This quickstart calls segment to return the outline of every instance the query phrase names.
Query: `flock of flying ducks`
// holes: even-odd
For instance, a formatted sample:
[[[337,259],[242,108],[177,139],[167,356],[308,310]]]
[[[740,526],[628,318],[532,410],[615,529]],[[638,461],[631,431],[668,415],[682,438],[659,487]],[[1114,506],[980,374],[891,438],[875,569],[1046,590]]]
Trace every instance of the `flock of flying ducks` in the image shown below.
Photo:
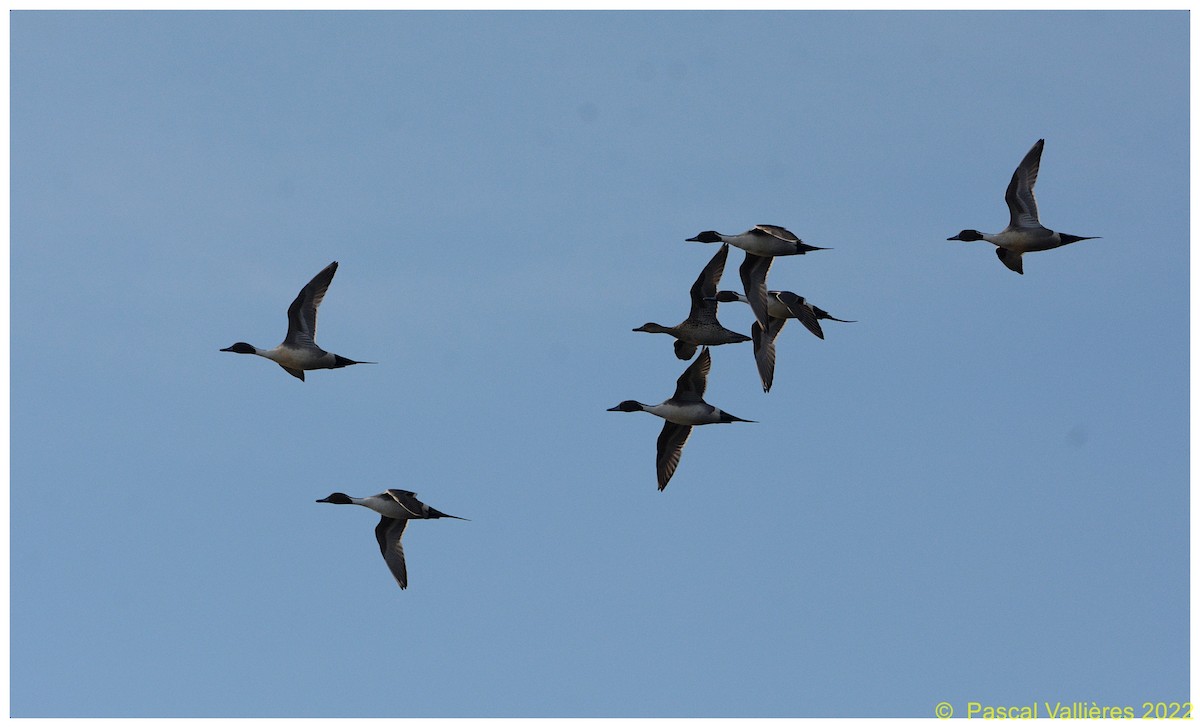
[[[711,231],[702,232],[687,242],[721,243],[719,250],[704,268],[691,288],[691,309],[687,319],[672,328],[649,322],[632,331],[668,334],[676,338],[675,353],[678,358],[688,360],[702,346],[701,355],[680,375],[674,395],[656,406],[627,399],[608,411],[648,412],[666,420],[658,439],[656,464],[658,489],[664,490],[678,466],[684,447],[693,427],[698,425],[750,421],[730,414],[705,402],[703,398],[711,365],[710,346],[752,341],[756,361],[764,392],[769,391],[773,382],[775,362],[774,340],[788,318],[799,318],[815,334],[823,339],[818,316],[833,318],[792,292],[767,290],[767,274],[775,257],[797,255],[824,249],[806,244],[785,228],[772,225],[759,225],[739,235],[726,235]],[[725,328],[717,319],[718,303],[737,300],[749,303],[756,317],[749,337]],[[725,265],[730,244],[745,251],[745,259],[739,270],[746,294],[717,290]]]
[[[677,468],[685,445],[693,426],[747,421],[706,403],[703,399],[711,366],[711,346],[751,341],[764,393],[772,387],[775,363],[775,339],[788,319],[795,318],[817,337],[824,338],[820,320],[852,322],[834,317],[794,293],[767,289],[767,275],[775,257],[802,255],[822,248],[808,245],[784,227],[759,225],[735,236],[705,230],[686,242],[720,243],[720,249],[706,265],[690,290],[691,308],[687,319],[673,327],[649,322],[633,331],[668,334],[675,338],[674,351],[680,360],[691,360],[698,348],[701,352],[678,379],[674,395],[656,406],[627,399],[608,411],[651,413],[666,420],[657,442],[657,488],[663,491]],[[1034,190],[1045,140],[1037,140],[1015,171],[1004,195],[1010,214],[1009,226],[994,235],[969,228],[946,240],[990,242],[1004,266],[1023,275],[1022,254],[1052,249],[1082,240],[1095,239],[1051,231],[1040,224]],[[220,351],[261,356],[278,364],[288,373],[304,382],[305,371],[365,364],[324,350],[316,344],[317,311],[339,265],[335,260],[303,287],[288,310],[288,331],[282,343],[271,349],[261,349],[241,341]],[[407,588],[407,572],[401,540],[409,519],[464,518],[449,515],[420,502],[412,491],[393,489],[361,499],[337,492],[315,502],[360,505],[381,514],[375,533],[382,556],[401,589]],[[717,304],[736,301],[749,304],[755,316],[749,337],[723,327],[717,320]],[[730,245],[744,250],[745,258],[739,270],[744,292],[718,291]]]
[[[815,335],[824,338],[820,320],[852,322],[836,318],[791,291],[768,291],[766,277],[775,257],[798,255],[825,248],[808,245],[787,229],[773,225],[758,225],[742,234],[728,235],[707,230],[686,241],[721,244],[721,248],[701,272],[691,289],[691,309],[687,319],[673,327],[648,322],[633,331],[668,334],[676,338],[675,353],[679,359],[690,360],[698,347],[704,347],[699,358],[680,375],[674,395],[658,405],[647,405],[634,400],[625,400],[608,411],[652,413],[666,420],[657,442],[656,465],[659,491],[664,490],[679,465],[683,449],[694,425],[739,422],[751,422],[710,405],[703,398],[711,365],[709,347],[751,341],[764,392],[769,392],[773,382],[775,365],[775,340],[789,317],[798,319]],[[1045,140],[1038,140],[1015,170],[1004,196],[1011,216],[1008,227],[994,235],[967,228],[948,240],[992,242],[1003,265],[1023,275],[1023,253],[1047,250],[1090,238],[1055,232],[1040,225],[1034,190]],[[717,303],[736,301],[748,302],[756,316],[749,337],[725,328],[717,319]],[[730,245],[746,251],[739,273],[745,292],[717,291]]]

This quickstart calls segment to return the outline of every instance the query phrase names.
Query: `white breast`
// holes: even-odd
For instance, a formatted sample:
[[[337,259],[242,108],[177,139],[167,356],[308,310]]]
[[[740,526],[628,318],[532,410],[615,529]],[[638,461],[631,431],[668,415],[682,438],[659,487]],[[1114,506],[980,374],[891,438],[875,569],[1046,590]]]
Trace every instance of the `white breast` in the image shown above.
[[[1034,229],[1007,229],[997,234],[983,237],[987,240],[999,246],[1015,252],[1027,252],[1045,250],[1059,246],[1061,242],[1058,235],[1045,228],[1036,228]]]
[[[318,368],[324,364],[332,363],[333,355],[318,349],[285,347],[281,345],[271,350],[259,352],[261,355],[287,367],[300,370]]]
[[[767,235],[754,235],[742,234],[728,237],[727,242],[747,252],[762,256],[770,257],[797,253],[796,245]]]
[[[682,405],[671,402],[665,402],[658,405],[648,406],[646,410],[676,424],[687,425],[706,424],[714,421],[714,407],[702,402],[687,403]]]

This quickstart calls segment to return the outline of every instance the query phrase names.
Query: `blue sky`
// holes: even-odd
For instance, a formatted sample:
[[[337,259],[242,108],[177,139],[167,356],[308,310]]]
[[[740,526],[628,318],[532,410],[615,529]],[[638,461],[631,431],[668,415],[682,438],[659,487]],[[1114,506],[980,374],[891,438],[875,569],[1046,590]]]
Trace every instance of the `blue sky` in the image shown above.
[[[1094,701],[1101,706],[1189,700],[1188,282],[1188,15],[1183,12],[380,12],[14,12],[11,19],[11,713],[15,716],[931,716],[935,705]],[[686,316],[688,287],[716,249],[682,241],[706,229],[737,233],[757,223],[782,224],[825,251],[775,262],[769,281],[857,324],[827,324],[824,342],[792,323],[780,335],[774,389],[761,392],[749,344],[715,348],[707,400],[758,424],[697,428],[665,493],[654,486],[655,417],[605,412],[622,399],[660,402],[683,370],[666,337],[631,332],[647,320],[671,325]],[[1004,269],[989,244],[945,241],[964,227],[996,232],[1008,221],[1002,195],[1013,169],[1037,138],[1047,139],[1036,193],[1047,227],[1102,238],[1026,257],[1024,277]],[[218,352],[237,340],[273,347],[284,335],[286,308],[301,286],[333,259],[342,264],[321,309],[319,342],[334,353],[379,364],[311,373],[302,384],[268,361]],[[364,495],[407,488],[434,507],[472,520],[412,522],[405,536],[411,587],[397,590],[375,548],[372,512],[313,503],[335,490]],[[749,333],[749,307],[722,305],[725,326]],[[732,251],[722,287],[737,288],[741,252]]]

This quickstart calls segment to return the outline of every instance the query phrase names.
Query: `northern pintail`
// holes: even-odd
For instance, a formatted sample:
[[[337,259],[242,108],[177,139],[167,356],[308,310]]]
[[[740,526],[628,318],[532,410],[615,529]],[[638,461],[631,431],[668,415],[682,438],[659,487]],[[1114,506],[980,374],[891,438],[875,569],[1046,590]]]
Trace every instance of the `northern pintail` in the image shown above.
[[[745,292],[757,320],[762,327],[767,327],[767,276],[774,257],[805,254],[810,251],[828,249],[805,244],[794,234],[782,227],[762,224],[738,235],[725,235],[711,230],[702,232],[686,241],[708,243],[723,242],[745,250],[746,256],[739,270]]]
[[[648,405],[632,400],[627,400],[606,411],[633,412],[644,411],[658,416],[666,420],[657,442],[657,468],[658,488],[661,492],[667,485],[679,463],[683,448],[694,425],[737,422],[754,422],[739,418],[710,405],[703,400],[707,378],[711,365],[711,354],[706,346],[696,359],[677,380],[677,387],[672,397],[657,405]]]
[[[335,260],[315,276],[299,293],[288,309],[288,331],[282,343],[271,349],[260,349],[244,342],[239,342],[220,351],[244,354],[253,354],[267,358],[277,363],[288,373],[302,381],[306,378],[303,370],[341,368],[346,366],[373,362],[359,362],[325,351],[316,344],[315,339],[317,328],[317,310],[339,265]]]
[[[971,241],[985,240],[997,246],[996,254],[1004,265],[1019,274],[1023,274],[1022,253],[1049,250],[1082,240],[1097,239],[1097,236],[1085,237],[1056,232],[1045,228],[1040,222],[1033,188],[1037,180],[1044,143],[1044,139],[1039,139],[1029,151],[1014,172],[1005,194],[1005,199],[1010,212],[1010,221],[1007,227],[999,233],[990,234],[971,229],[964,230],[946,240]]]
[[[403,548],[401,540],[408,521],[415,519],[453,518],[461,520],[470,520],[441,512],[419,501],[414,492],[396,489],[389,489],[383,493],[362,498],[352,497],[340,492],[336,492],[325,498],[317,500],[318,503],[351,504],[363,506],[381,514],[381,520],[374,531],[384,560],[401,589],[407,589],[407,574]]]
[[[664,333],[677,338],[674,346],[676,357],[684,360],[691,359],[699,345],[718,345],[750,341],[750,337],[724,328],[717,320],[718,303],[715,297],[727,258],[729,245],[722,245],[720,249],[703,269],[690,290],[691,306],[688,318],[676,326],[668,327],[652,322],[634,329],[635,332]]]
[[[752,333],[754,353],[764,392],[769,392],[772,385],[775,365],[775,339],[789,318],[798,319],[811,332],[819,338],[825,339],[819,320],[826,319],[841,322],[855,322],[835,318],[822,309],[811,304],[803,297],[789,291],[768,291],[768,325],[765,330],[756,321],[752,325]],[[748,301],[745,295],[732,291],[720,291],[716,297],[717,302]]]

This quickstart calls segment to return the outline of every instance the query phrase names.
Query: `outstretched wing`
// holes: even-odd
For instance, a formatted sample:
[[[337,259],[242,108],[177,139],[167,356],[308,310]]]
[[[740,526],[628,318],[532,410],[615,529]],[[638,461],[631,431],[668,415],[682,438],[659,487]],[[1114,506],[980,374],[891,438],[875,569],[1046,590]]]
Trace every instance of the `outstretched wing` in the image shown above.
[[[401,539],[407,524],[407,519],[394,519],[383,515],[375,530],[376,537],[384,560],[401,589],[407,589],[407,574],[403,548]]]
[[[674,399],[681,402],[695,402],[702,401],[706,386],[707,378],[711,365],[711,355],[707,346],[696,359],[683,373],[678,379]]]
[[[692,426],[678,424],[666,421],[657,441],[657,470],[658,488],[661,492],[667,485],[679,464],[684,446],[692,430]]]
[[[759,324],[764,327],[767,325],[767,275],[774,259],[773,257],[760,256],[747,252],[745,259],[738,271],[743,284],[745,294]]]
[[[717,302],[715,298],[718,286],[724,270],[729,248],[728,244],[722,244],[717,252],[701,272],[690,290],[691,304],[689,319],[695,321],[716,322],[717,308]]]
[[[288,330],[284,343],[290,345],[315,345],[317,326],[317,311],[338,267],[338,263],[334,261],[315,276],[299,293],[288,309]]]
[[[772,385],[776,359],[775,340],[778,334],[786,323],[787,319],[770,317],[768,328],[764,331],[755,321],[751,327],[751,331],[755,358],[764,392],[769,392]]]
[[[1044,138],[1035,143],[1014,172],[1004,198],[1010,210],[1010,226],[1021,228],[1042,228],[1039,218],[1037,205],[1034,193],[1034,186],[1037,180],[1044,143]]]

